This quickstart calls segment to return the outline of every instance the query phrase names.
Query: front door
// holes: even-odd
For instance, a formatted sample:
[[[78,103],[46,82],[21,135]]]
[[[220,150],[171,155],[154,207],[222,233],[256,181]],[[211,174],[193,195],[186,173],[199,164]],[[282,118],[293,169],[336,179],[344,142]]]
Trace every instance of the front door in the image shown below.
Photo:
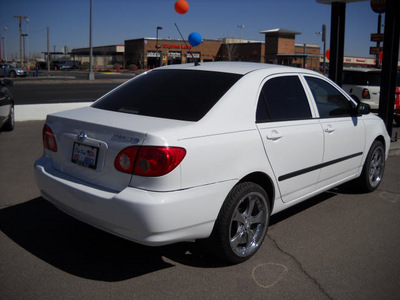
[[[257,126],[260,133],[269,162],[273,169],[283,201],[288,202],[301,198],[314,191],[320,172],[320,168],[314,168],[322,163],[324,138],[322,130],[318,119],[313,119],[309,103],[298,75],[286,75],[267,79],[262,88],[259,99],[257,111]]]
[[[305,78],[312,93],[319,112],[321,127],[324,133],[324,140],[325,150],[318,188],[325,188],[340,182],[356,175],[361,167],[365,142],[365,127],[361,119],[353,114],[355,104],[348,100],[341,92],[326,81],[312,76],[306,76]]]

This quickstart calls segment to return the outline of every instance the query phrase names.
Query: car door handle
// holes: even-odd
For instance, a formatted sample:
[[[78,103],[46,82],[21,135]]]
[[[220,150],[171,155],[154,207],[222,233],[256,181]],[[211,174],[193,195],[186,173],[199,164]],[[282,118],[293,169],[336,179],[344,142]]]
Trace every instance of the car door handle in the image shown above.
[[[268,140],[272,140],[274,141],[279,139],[282,138],[282,134],[278,133],[280,132],[274,129],[269,132],[267,132],[266,137]]]
[[[331,124],[327,124],[329,125],[325,126],[324,131],[327,133],[331,133],[335,131],[335,129]]]

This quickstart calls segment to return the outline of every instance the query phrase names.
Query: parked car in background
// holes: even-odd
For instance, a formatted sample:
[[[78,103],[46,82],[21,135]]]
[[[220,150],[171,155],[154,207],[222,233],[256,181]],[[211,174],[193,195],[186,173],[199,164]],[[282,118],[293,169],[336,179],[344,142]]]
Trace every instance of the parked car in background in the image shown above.
[[[343,82],[342,86],[344,90],[350,94],[356,101],[361,101],[366,103],[370,105],[373,112],[378,112],[379,106],[380,91],[381,77],[381,69],[365,68],[345,68],[343,71]],[[397,125],[400,125],[400,74],[398,71],[397,75],[394,114],[394,118]]]
[[[7,87],[13,86],[13,81],[6,79],[1,79],[0,82],[1,86],[0,87],[0,131],[12,131],[14,128],[15,117],[14,116],[14,99],[11,93]]]
[[[55,61],[52,63],[53,67],[51,68],[59,70],[64,70],[79,69],[81,65],[81,62],[77,61],[74,61],[68,60],[66,61]]]
[[[8,77],[14,78],[18,76],[22,77],[26,77],[28,73],[27,70],[20,68],[18,68],[10,64],[5,63],[1,63],[3,64],[0,64],[1,69],[0,72],[1,72],[0,77],[4,76],[5,73],[7,78]]]
[[[231,263],[243,262],[256,253],[265,238],[270,216],[343,183],[354,180],[360,190],[369,192],[377,189],[382,179],[390,144],[390,139],[382,120],[370,112],[369,106],[355,101],[339,87],[324,76],[309,70],[267,64],[228,62],[212,62],[208,63],[173,65],[159,68],[143,73],[113,90],[88,107],[48,115],[43,130],[44,155],[34,163],[36,181],[43,197],[65,212],[100,229],[136,242],[148,245],[163,245],[177,242],[202,240],[219,257]]]

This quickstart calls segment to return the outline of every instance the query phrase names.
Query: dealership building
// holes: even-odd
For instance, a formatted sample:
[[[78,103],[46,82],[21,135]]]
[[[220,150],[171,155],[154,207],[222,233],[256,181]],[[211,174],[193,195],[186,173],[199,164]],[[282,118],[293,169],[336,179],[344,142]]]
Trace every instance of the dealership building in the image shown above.
[[[244,61],[294,66],[319,71],[322,59],[320,46],[313,44],[301,44],[295,43],[295,37],[301,33],[279,28],[270,30],[260,31],[264,36],[264,40],[260,41],[230,38],[218,39],[204,39],[200,45],[193,47],[187,42],[182,40],[170,39],[142,38],[126,40],[124,45],[94,47],[93,56],[93,65],[98,68],[118,65],[122,67],[134,67],[138,69],[150,69],[158,66],[196,62],[223,61]],[[375,66],[374,58],[344,57],[344,64],[354,66]],[[71,50],[75,60],[79,60],[84,63],[89,61],[89,48],[81,48]]]
[[[126,65],[134,65],[138,68],[151,68],[164,65],[187,63],[198,61],[199,62],[231,60],[232,61],[244,61],[297,66],[317,70],[319,69],[320,59],[320,48],[318,45],[302,44],[301,45],[295,44],[295,36],[301,33],[283,29],[276,29],[259,32],[265,35],[265,41],[257,41],[227,38],[218,40],[204,39],[200,45],[193,47],[185,41],[181,40],[142,38],[125,41],[125,51]]]
[[[204,39],[200,45],[193,47],[187,42],[183,40],[169,39],[143,38],[125,40],[124,45],[114,45],[93,47],[93,65],[97,68],[106,68],[117,65],[124,67],[129,67],[134,66],[138,69],[149,69],[164,65],[178,64],[194,62],[229,61],[244,61],[297,66],[315,70],[319,70],[320,58],[320,48],[318,45],[304,44],[295,44],[295,36],[301,33],[283,29],[276,29],[259,32],[265,36],[265,40],[261,41],[229,38],[219,39]],[[89,59],[89,48],[80,48],[78,49],[73,49],[71,53],[74,59],[79,61],[83,64],[88,63]]]
[[[157,40],[153,38],[138,38],[140,39],[126,40],[125,43],[125,49],[126,65],[135,65],[139,68],[151,68],[163,65],[177,64],[194,62],[195,61],[201,62],[214,61],[217,53],[222,44],[221,40],[217,40],[205,39],[200,45],[193,47],[188,43],[182,40],[162,39]]]

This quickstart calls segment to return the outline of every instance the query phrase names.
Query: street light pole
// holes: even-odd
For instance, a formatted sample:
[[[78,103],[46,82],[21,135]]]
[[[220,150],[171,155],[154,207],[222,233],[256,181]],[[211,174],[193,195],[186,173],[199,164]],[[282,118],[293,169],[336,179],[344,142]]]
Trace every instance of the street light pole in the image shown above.
[[[327,74],[326,73],[326,54],[325,56],[326,48],[326,26],[324,23],[322,26],[322,34],[323,50],[323,75]]]
[[[95,78],[93,71],[92,60],[93,56],[92,39],[92,16],[93,6],[93,2],[94,1],[90,0],[90,18],[89,37],[89,73],[88,80],[94,80]]]
[[[6,32],[8,28],[7,27],[3,27],[4,31],[4,37],[2,37],[3,41],[2,43],[3,47],[2,45],[3,49],[3,54],[5,62],[9,61],[7,59],[7,55],[6,42],[7,44],[6,37]]]
[[[238,25],[238,27],[240,31],[240,42],[242,42],[242,29],[246,26],[244,25]]]
[[[14,16],[14,18],[18,18],[19,20],[19,32],[20,48],[20,67],[23,68],[22,51],[22,19],[26,19],[28,17],[26,16]]]
[[[157,67],[161,66],[161,56],[159,53],[158,36],[158,31],[163,29],[161,26],[157,26],[156,35],[156,55],[157,63]],[[159,56],[159,54],[160,55],[160,59]]]
[[[47,27],[47,71],[50,72],[50,55],[49,40],[49,27]]]
[[[22,34],[23,42],[23,60],[21,61],[25,62],[26,57],[25,46],[25,37],[29,36],[27,35],[29,34]]]
[[[320,32],[316,32],[317,35],[320,35],[321,33],[321,39],[323,43],[323,75],[325,75],[326,65],[326,54],[325,56],[326,48],[326,26],[324,23],[322,26],[322,31]]]
[[[26,21],[26,33],[27,41],[26,39],[27,53],[27,59],[28,69],[30,65],[29,63],[30,59],[29,43],[29,39],[28,24],[30,20],[30,19],[27,18]]]

